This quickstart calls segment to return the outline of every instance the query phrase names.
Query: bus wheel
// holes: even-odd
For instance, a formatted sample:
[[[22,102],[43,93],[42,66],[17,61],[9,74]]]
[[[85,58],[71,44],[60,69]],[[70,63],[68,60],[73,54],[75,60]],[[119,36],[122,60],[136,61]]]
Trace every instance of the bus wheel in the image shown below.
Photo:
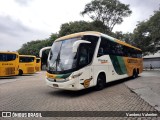
[[[139,69],[137,69],[137,78],[139,74]]]
[[[138,75],[135,69],[134,68],[132,77],[134,80],[137,76],[138,78]]]
[[[22,70],[19,70],[19,74],[20,76],[24,73],[23,72]]]
[[[105,80],[105,76],[103,75],[99,75],[97,79],[96,91],[97,90],[101,90],[105,87],[106,81]]]

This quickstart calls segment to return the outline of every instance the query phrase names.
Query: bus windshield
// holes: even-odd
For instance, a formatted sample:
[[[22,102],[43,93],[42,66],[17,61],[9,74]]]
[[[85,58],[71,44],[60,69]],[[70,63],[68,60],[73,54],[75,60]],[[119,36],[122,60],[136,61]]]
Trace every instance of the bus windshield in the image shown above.
[[[50,71],[63,71],[75,68],[76,67],[76,63],[75,54],[77,53],[73,53],[72,50],[72,46],[74,42],[78,40],[78,38],[72,38],[74,39],[70,39],[61,41],[54,42],[51,49],[49,57],[49,61],[48,66]]]
[[[54,42],[51,48],[51,50],[48,59],[47,67],[47,71],[50,73],[64,73],[71,72],[75,70],[79,69],[85,66],[91,62],[95,49],[98,39],[98,37],[94,36],[85,35],[85,36],[68,39]],[[84,43],[80,44],[78,48],[77,47],[77,52],[73,52],[73,46],[74,42],[78,41],[79,40],[84,40],[92,42],[90,43],[92,44],[88,44]]]
[[[36,63],[39,63],[40,61],[40,59],[36,59]]]
[[[11,61],[16,59],[16,54],[8,54],[0,53],[0,61]]]
[[[33,62],[35,58],[33,57],[20,57],[19,60],[21,62]]]

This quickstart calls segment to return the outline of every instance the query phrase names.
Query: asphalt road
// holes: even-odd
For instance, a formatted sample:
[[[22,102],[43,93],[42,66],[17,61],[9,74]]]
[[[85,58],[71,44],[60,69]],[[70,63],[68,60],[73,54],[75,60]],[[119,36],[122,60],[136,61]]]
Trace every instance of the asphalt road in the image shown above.
[[[146,101],[152,106],[159,111],[160,111],[160,70],[150,70],[152,71],[147,71],[143,72],[140,76],[142,77],[138,77],[136,80],[130,81],[125,82],[125,83],[129,88],[143,99]]]
[[[46,86],[44,78],[45,78],[45,72],[43,71],[38,73],[31,75],[11,77],[12,78],[6,78],[0,79],[0,111],[156,111],[156,109],[134,92],[124,83],[128,82],[132,82],[134,80],[130,79],[126,79],[110,83],[107,84],[106,88],[100,91],[95,91],[94,88],[78,91],[68,91],[51,88]],[[148,77],[148,75],[145,71],[138,79],[143,79],[144,77]],[[155,77],[160,76],[158,72],[155,76],[151,75],[152,79]],[[158,118],[154,118],[148,117],[143,119],[156,119],[158,120]],[[131,118],[132,117],[127,118],[127,117],[124,119],[137,119],[137,117]],[[119,118],[114,117],[112,118],[106,118],[109,119],[121,119]],[[55,119],[62,119],[66,120],[66,118],[54,118]],[[86,118],[89,119],[100,119],[98,118]],[[82,119],[77,117],[73,119]],[[50,118],[46,118],[44,119],[48,119]],[[125,118],[121,118],[122,120]]]

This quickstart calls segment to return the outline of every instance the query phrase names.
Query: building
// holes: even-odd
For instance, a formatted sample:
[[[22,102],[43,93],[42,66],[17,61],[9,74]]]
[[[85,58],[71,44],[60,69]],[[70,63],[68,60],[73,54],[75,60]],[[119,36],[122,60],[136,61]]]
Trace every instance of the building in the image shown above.
[[[148,55],[143,57],[143,65],[144,69],[150,69],[150,67],[151,65],[153,69],[160,69],[160,49],[157,53]]]

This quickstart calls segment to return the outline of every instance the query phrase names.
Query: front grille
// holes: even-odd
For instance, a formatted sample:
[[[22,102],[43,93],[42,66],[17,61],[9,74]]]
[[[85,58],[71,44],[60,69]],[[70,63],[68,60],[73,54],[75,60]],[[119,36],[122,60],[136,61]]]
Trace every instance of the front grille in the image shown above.
[[[15,74],[15,68],[13,67],[9,67],[5,69],[5,71],[6,75],[10,75]]]
[[[47,78],[48,81],[53,82],[65,82],[69,80],[63,79],[57,79]]]
[[[27,73],[34,73],[34,67],[28,67],[27,69]]]
[[[40,71],[40,67],[35,67],[36,71]]]

